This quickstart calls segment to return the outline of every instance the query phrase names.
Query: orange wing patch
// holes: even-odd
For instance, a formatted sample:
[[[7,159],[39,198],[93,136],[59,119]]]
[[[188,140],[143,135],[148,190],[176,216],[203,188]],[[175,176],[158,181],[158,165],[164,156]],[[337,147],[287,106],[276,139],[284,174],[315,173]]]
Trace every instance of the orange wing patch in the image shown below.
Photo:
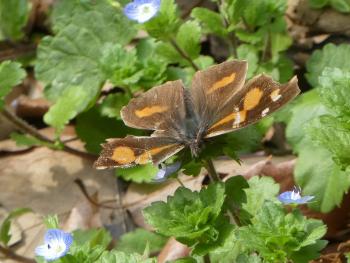
[[[207,92],[207,94],[210,94],[214,92],[218,89],[220,89],[226,86],[234,81],[236,77],[236,73],[234,71],[231,75],[227,76],[216,82],[211,86]]]
[[[251,89],[246,95],[244,99],[244,110],[250,110],[256,107],[259,103],[262,97],[263,93],[263,91],[259,88],[256,87],[256,88]]]
[[[157,113],[161,113],[167,111],[168,109],[168,107],[164,106],[158,106],[158,105],[156,106],[146,107],[140,110],[135,110],[135,114],[140,118],[148,117],[152,115]]]
[[[160,147],[149,150],[148,150],[139,156],[137,157],[136,162],[138,164],[145,164],[151,161],[152,161],[152,156],[153,156],[160,153],[165,150],[170,148],[176,145],[177,144],[169,144],[171,145],[167,145]]]
[[[128,164],[134,162],[136,158],[135,155],[134,151],[129,147],[123,146],[118,146],[120,147],[115,148],[112,155],[111,159],[115,161],[119,164],[123,165]]]

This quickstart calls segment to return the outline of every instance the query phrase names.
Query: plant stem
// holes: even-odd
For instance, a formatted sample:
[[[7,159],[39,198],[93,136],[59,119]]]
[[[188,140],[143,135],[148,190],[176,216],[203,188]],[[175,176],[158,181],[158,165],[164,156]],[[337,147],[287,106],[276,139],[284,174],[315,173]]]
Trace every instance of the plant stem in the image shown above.
[[[14,252],[8,248],[6,248],[2,246],[0,246],[0,252],[7,258],[15,260],[19,262],[30,263],[35,263],[36,261],[32,259],[19,255]]]
[[[221,181],[216,171],[213,163],[211,159],[207,159],[203,161],[204,165],[204,166],[208,172],[209,178],[210,176],[211,181],[216,182],[217,182]]]
[[[35,128],[20,118],[15,114],[10,111],[7,107],[4,107],[3,111],[2,112],[4,117],[5,117],[19,129],[19,130],[32,136],[39,140],[49,144],[50,145],[52,145],[52,148],[57,148],[54,141],[43,135]],[[75,149],[63,144],[63,146],[62,150],[66,152],[86,158],[90,158],[94,157],[94,155],[84,152]]]
[[[205,263],[210,263],[211,261],[210,262],[210,258],[209,254],[206,254],[203,258]]]
[[[181,49],[181,48],[174,39],[170,39],[170,42],[171,44],[180,55],[191,64],[192,68],[196,70],[197,71],[201,69],[194,63],[194,62],[185,52],[185,51]]]

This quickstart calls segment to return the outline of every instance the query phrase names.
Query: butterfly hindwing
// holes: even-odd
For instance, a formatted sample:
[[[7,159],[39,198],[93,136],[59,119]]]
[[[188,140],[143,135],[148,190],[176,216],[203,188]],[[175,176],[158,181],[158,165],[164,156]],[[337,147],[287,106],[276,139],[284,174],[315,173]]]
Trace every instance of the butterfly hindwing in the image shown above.
[[[185,109],[183,97],[184,97],[184,88],[181,80],[176,81],[171,81],[159,86],[153,88],[147,91],[140,96],[131,100],[128,105],[122,108],[121,112],[121,116],[124,122],[127,126],[140,129],[155,130],[167,130],[171,129],[180,122],[181,122],[185,115]],[[177,120],[174,124],[173,120]]]
[[[239,129],[256,122],[262,118],[274,112],[294,98],[300,91],[297,82],[297,78],[295,77],[286,84],[282,85],[272,80],[271,77],[264,75],[259,75],[246,83],[243,89],[238,92],[227,104],[222,110],[220,118],[217,118],[209,127],[206,133],[206,138],[212,137]]]
[[[144,137],[129,136],[122,138],[110,139],[107,143],[103,144],[103,149],[98,159],[94,165],[97,169],[102,169],[110,167],[119,167],[124,168],[131,167],[138,164],[145,164],[151,162],[154,164],[158,164],[184,148],[184,146],[176,142],[173,138],[167,137]]]

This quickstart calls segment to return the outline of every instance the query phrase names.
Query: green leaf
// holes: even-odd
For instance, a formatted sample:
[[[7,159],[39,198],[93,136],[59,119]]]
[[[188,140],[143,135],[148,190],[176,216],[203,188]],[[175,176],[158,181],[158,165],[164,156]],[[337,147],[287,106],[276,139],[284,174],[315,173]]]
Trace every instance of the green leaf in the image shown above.
[[[235,209],[239,209],[242,207],[243,203],[246,203],[247,199],[247,197],[244,189],[249,188],[249,185],[245,178],[241,176],[234,176],[225,181],[225,192],[226,196],[225,205],[227,207],[232,207]]]
[[[305,137],[305,131],[303,128],[305,123],[308,123],[319,116],[326,114],[327,110],[320,100],[319,94],[316,90],[312,90],[305,93],[298,97],[294,105],[291,109],[292,115],[286,129],[286,134],[288,141],[292,146],[294,151],[298,152],[300,147],[301,149],[304,145],[303,141]]]
[[[276,196],[279,191],[279,184],[275,183],[273,179],[269,177],[263,177],[255,176],[248,180],[249,188],[245,189],[247,201],[243,206],[243,210],[244,209],[252,215],[253,215],[260,211],[263,205],[266,200],[270,200],[274,201],[277,200]]]
[[[192,59],[198,58],[200,51],[201,46],[200,48],[201,29],[199,25],[196,21],[187,21],[187,22],[181,25],[178,32],[176,36],[176,41],[179,46],[184,52],[186,55]]]
[[[122,251],[126,253],[134,253],[143,254],[146,248],[147,244],[149,245],[149,253],[152,254],[159,252],[164,246],[168,239],[160,235],[146,230],[141,228],[139,228],[134,231],[123,235],[118,243],[116,248],[118,251]]]
[[[192,10],[191,15],[194,18],[200,22],[206,33],[210,33],[215,34],[222,37],[227,37],[228,33],[224,25],[224,23],[222,17],[217,13],[206,8],[197,7]]]
[[[24,78],[25,78],[26,74],[25,70],[22,69],[20,64],[16,62],[9,61],[5,61],[0,64],[0,110],[1,110],[4,104],[4,100],[7,94],[11,91],[13,87],[21,83]]]
[[[312,145],[312,143],[305,140],[303,143],[303,147],[300,146],[298,158],[294,172],[296,183],[302,188],[305,195],[311,195],[315,196],[315,201],[309,204],[310,207],[324,213],[330,212],[335,206],[339,206],[342,200],[343,195],[348,189],[350,185],[350,181],[349,176],[346,172],[342,171],[340,167],[335,164],[331,157],[331,153],[322,147]]]
[[[144,257],[140,255],[135,253],[131,254],[129,254],[119,251],[113,250],[111,251],[104,251],[100,257],[97,261],[94,262],[99,263],[155,263],[157,262],[155,258],[151,259],[144,259]]]
[[[11,238],[10,231],[12,220],[23,215],[24,214],[31,212],[32,212],[32,210],[28,208],[17,208],[9,213],[9,214],[5,219],[2,224],[0,230],[0,242],[7,246],[7,245]]]
[[[348,122],[344,122],[337,118],[330,115],[326,115],[320,117],[312,122],[306,127],[308,128],[307,133],[311,136],[313,141],[318,144],[322,147],[329,150],[333,155],[333,159],[341,168],[346,169],[350,164],[350,126]]]
[[[225,189],[224,184],[212,184],[199,192],[192,192],[188,189],[183,187],[177,189],[173,197],[168,197],[166,202],[156,202],[144,209],[144,216],[148,223],[154,227],[156,231],[166,236],[173,236],[182,243],[187,245],[193,247],[193,253],[197,255],[203,255],[224,242],[225,238],[227,238],[232,230],[232,228],[228,223],[227,219],[221,216],[221,211],[225,198]]]
[[[290,213],[286,215],[282,205],[269,201],[265,201],[262,207],[255,215],[252,220],[252,225],[241,227],[238,232],[238,236],[246,251],[258,253],[266,262],[286,262],[293,257],[294,253],[304,247],[307,247],[314,244],[323,237],[326,232],[326,227],[321,221],[313,219],[308,219],[301,214],[299,210],[294,210]],[[319,247],[314,248],[315,250],[313,254],[319,252]],[[303,263],[309,262],[309,260],[305,261],[297,261]]]
[[[5,39],[9,39],[13,41],[19,40],[24,37],[24,28],[27,24],[32,5],[30,1],[24,0],[10,0],[12,1],[4,0],[0,0],[0,36],[2,35]]]
[[[191,160],[191,161],[182,166],[183,170],[182,172],[187,175],[193,176],[197,176],[199,175],[201,170],[203,166],[204,165],[200,162],[196,162],[195,160]]]
[[[307,79],[313,87],[317,87],[319,84],[318,79],[321,74],[326,67],[332,67],[341,69],[346,70],[350,67],[350,44],[342,44],[337,46],[333,44],[326,44],[322,50],[316,50],[312,55],[307,62],[306,67],[308,72],[306,75]]]
[[[245,255],[244,254],[240,255],[237,259],[237,263],[262,263],[262,259],[257,255],[255,254],[249,255]]]
[[[309,5],[314,8],[322,8],[328,5],[331,6],[339,12],[348,13],[350,12],[350,1],[348,0],[309,0]]]
[[[336,113],[338,116],[342,116],[347,115],[347,117],[350,117],[350,104],[347,99],[350,89],[350,72],[346,71],[336,68],[325,68],[322,74],[319,78],[319,82],[321,87],[318,91],[323,104],[332,112]]]
[[[130,99],[130,96],[125,93],[117,93],[115,94],[111,94],[106,97],[103,101],[100,106],[100,111],[102,115],[110,118],[114,118],[121,119],[120,112],[122,108],[122,107],[127,105]]]
[[[149,35],[157,39],[165,40],[169,40],[177,31],[180,24],[180,19],[178,9],[176,4],[174,0],[162,0],[160,9],[157,15],[153,18],[144,24],[145,28]]]
[[[247,77],[248,79],[252,78],[255,74],[258,67],[259,58],[258,57],[258,51],[253,45],[243,44],[237,48],[237,51],[238,59],[247,60],[249,66],[248,68]]]
[[[110,243],[112,240],[112,238],[109,232],[103,228],[99,228],[101,229],[78,230],[77,230],[73,232],[74,242],[75,246],[78,247],[84,245],[86,245],[91,248],[98,245],[107,248]]]
[[[128,134],[132,134],[136,135],[141,133],[139,131],[126,127],[122,121],[111,118],[106,117],[102,115],[103,106],[100,107],[102,108],[94,107],[78,116],[75,128],[77,134],[81,140],[85,143],[85,147],[88,151],[92,153],[99,154],[101,150],[101,144],[105,142],[106,139],[113,138],[118,138],[124,137]]]
[[[47,118],[47,123],[61,129],[64,124],[88,107],[91,103],[95,101],[100,91],[102,85],[107,78],[100,62],[105,47],[110,43],[118,43],[123,45],[129,42],[136,32],[130,21],[124,16],[120,8],[115,8],[108,0],[82,2],[78,1],[63,0],[58,2],[55,9],[54,24],[56,35],[43,38],[38,49],[38,56],[35,68],[37,78],[46,85],[45,93],[48,98],[53,101],[58,101],[58,104],[62,106],[62,101],[69,102],[69,113],[65,110],[65,116],[57,120],[57,117]],[[75,105],[71,103],[74,100],[67,98],[67,95],[74,97],[83,96]],[[53,111],[61,111],[62,107],[56,106]],[[69,9],[61,9],[59,7],[69,5]],[[69,10],[65,14],[64,10]],[[94,21],[93,25],[90,21]]]
[[[321,8],[325,6],[329,3],[329,0],[308,0],[308,4],[309,2],[310,7],[315,8]]]
[[[148,182],[152,182],[154,179],[159,170],[158,167],[157,167],[152,164],[147,164],[145,165],[141,165],[129,168],[125,168],[119,169],[116,170],[116,175],[122,177],[124,180],[139,183]]]
[[[50,125],[56,129],[56,133],[59,134],[63,131],[65,125],[69,123],[69,121],[75,117],[81,112],[88,106],[89,100],[90,95],[86,87],[81,86],[77,86],[65,90],[61,95],[57,101],[49,110],[44,116],[44,120],[46,124]]]

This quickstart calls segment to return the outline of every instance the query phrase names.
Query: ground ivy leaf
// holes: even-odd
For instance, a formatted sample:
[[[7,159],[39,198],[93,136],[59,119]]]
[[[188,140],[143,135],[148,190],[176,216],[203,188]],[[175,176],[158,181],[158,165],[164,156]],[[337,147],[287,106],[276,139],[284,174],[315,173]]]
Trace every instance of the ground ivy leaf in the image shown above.
[[[166,236],[173,236],[181,242],[193,247],[193,253],[200,255],[207,253],[212,249],[219,245],[220,242],[224,242],[225,238],[229,235],[230,227],[227,220],[221,216],[221,211],[225,198],[225,189],[223,184],[222,183],[212,184],[198,192],[194,192],[184,187],[178,188],[173,196],[167,198],[167,202],[157,202],[153,203],[148,207],[144,209],[144,216],[148,223],[154,227],[156,231]]]
[[[176,36],[176,41],[179,46],[185,53],[188,56],[192,59],[194,59],[198,57],[201,49],[200,45],[201,29],[197,21],[188,21],[187,22],[181,25]]]
[[[158,252],[162,249],[166,242],[169,239],[163,236],[146,230],[141,228],[139,228],[122,236],[117,244],[116,250],[121,251],[128,253],[134,253],[143,254],[147,245],[149,245],[149,253],[153,254]]]
[[[77,114],[85,109],[89,103],[90,95],[86,88],[82,86],[76,86],[65,90],[61,95],[57,101],[49,110],[44,116],[45,123],[55,128],[58,135],[63,131],[65,125],[72,119],[77,116]]]
[[[106,97],[103,101],[100,106],[100,111],[102,115],[110,118],[114,118],[121,119],[120,112],[121,108],[126,105],[127,105],[130,99],[130,96],[125,93],[117,93],[115,94],[111,94]]]
[[[99,154],[101,150],[101,144],[105,142],[106,139],[119,137],[120,138],[125,136],[128,134],[132,134],[136,135],[141,133],[139,131],[126,127],[122,121],[111,118],[106,117],[101,114],[101,109],[97,107],[93,107],[93,108],[81,114],[77,118],[76,127],[76,132],[80,139],[85,143],[85,147],[88,151],[92,153]]]
[[[105,45],[109,43],[117,43],[124,45],[134,36],[136,32],[130,21],[124,16],[120,8],[115,8],[108,0],[94,1],[73,1],[65,0],[59,2],[57,8],[60,10],[61,5],[67,5],[68,2],[75,2],[68,5],[72,5],[68,10],[68,14],[56,10],[56,15],[54,21],[54,27],[57,35],[43,38],[38,49],[38,57],[35,69],[37,78],[43,82],[46,86],[45,93],[48,98],[54,101],[58,100],[67,89],[73,89],[83,86],[86,92],[85,102],[87,102],[86,106],[95,99],[99,92],[102,84],[107,79],[101,67],[100,62]],[[79,103],[79,112],[85,108],[80,107],[82,103]],[[94,21],[93,26],[90,21]]]
[[[20,63],[9,61],[5,61],[0,64],[0,111],[4,104],[4,100],[7,94],[11,91],[13,87],[21,83],[24,78],[25,78],[26,74],[25,70],[24,69],[23,70]]]
[[[2,35],[5,39],[16,40],[23,38],[24,34],[24,30],[23,30],[27,23],[31,9],[32,5],[30,1],[24,0],[10,0],[12,1],[4,0],[0,0],[0,36]]]
[[[261,208],[266,200],[277,200],[276,197],[279,191],[279,184],[275,183],[273,179],[269,177],[263,177],[255,176],[248,180],[249,188],[244,190],[247,198],[247,202],[243,204],[243,208],[252,215],[256,214]]]
[[[310,207],[324,213],[330,212],[335,206],[340,205],[343,196],[350,186],[350,182],[349,175],[340,169],[340,167],[335,164],[331,157],[331,153],[322,147],[312,145],[312,143],[305,140],[303,148],[300,146],[298,158],[295,169],[295,179],[297,184],[302,188],[305,195],[311,195],[315,196],[315,201],[309,204]]]
[[[309,59],[306,64],[307,72],[306,76],[308,80],[313,87],[317,87],[319,83],[318,79],[321,74],[326,67],[332,67],[346,70],[346,69],[350,68],[350,44],[342,44],[337,46],[333,44],[327,44],[320,50],[316,50]]]
[[[150,163],[148,164],[135,166],[135,167],[119,169],[116,170],[116,175],[122,177],[124,180],[129,181],[135,182],[137,183],[152,182],[159,170],[159,168]]]

